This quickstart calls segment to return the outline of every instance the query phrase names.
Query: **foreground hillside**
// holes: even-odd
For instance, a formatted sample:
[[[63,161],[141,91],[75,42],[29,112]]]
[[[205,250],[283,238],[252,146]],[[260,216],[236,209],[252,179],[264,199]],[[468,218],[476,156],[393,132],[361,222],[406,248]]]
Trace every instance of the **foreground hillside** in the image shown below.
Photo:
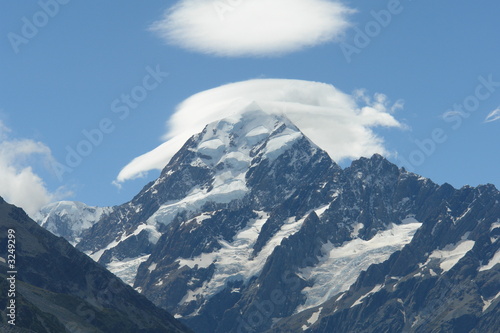
[[[8,204],[0,197],[0,248],[8,249],[8,244],[15,244],[15,248],[11,246],[10,254],[15,255],[15,262],[6,262],[4,257],[0,262],[2,269],[0,276],[0,305],[2,312],[0,319],[0,332],[33,332],[37,333],[74,332],[98,332],[163,333],[170,332],[174,333],[191,332],[165,311],[156,307],[149,301],[91,259],[71,246],[66,240],[57,237],[39,226],[26,215],[22,209]],[[12,299],[15,303],[15,318],[5,316],[14,312],[6,307],[11,305]],[[15,280],[6,279],[14,276]]]

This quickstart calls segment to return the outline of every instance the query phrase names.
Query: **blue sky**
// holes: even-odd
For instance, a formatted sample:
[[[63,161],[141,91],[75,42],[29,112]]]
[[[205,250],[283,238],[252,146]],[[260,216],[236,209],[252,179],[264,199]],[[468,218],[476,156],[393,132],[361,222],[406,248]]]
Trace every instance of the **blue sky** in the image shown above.
[[[247,42],[254,37],[251,32],[235,34],[231,43],[220,42],[206,46],[196,33],[188,44],[189,30],[179,41],[165,40],[165,33],[150,31],[153,24],[162,20],[172,2],[160,1],[42,1],[5,1],[0,3],[0,170],[0,194],[30,210],[47,200],[68,199],[101,206],[120,204],[129,200],[148,182],[158,175],[158,171],[149,172],[147,177],[123,182],[120,188],[112,184],[122,169],[133,159],[153,149],[165,141],[166,123],[178,104],[194,94],[232,82],[270,78],[314,81],[330,84],[347,95],[363,88],[367,95],[384,94],[390,102],[404,101],[404,106],[390,114],[403,126],[373,128],[373,132],[381,138],[389,159],[439,183],[449,182],[456,187],[489,183],[500,185],[499,125],[500,89],[500,20],[500,4],[496,1],[482,1],[481,6],[469,1],[442,2],[424,1],[344,1],[339,3],[350,12],[337,14],[337,26],[324,25],[332,40],[306,44],[300,41],[271,50]],[[91,133],[100,126],[103,136],[93,136],[96,143],[90,147],[90,153],[61,176],[51,168],[54,161],[67,166],[68,147],[73,150],[86,138],[84,132]],[[114,112],[124,94],[130,94],[134,90],[148,94],[128,112]],[[245,18],[246,0],[206,1],[234,7],[225,14]],[[267,13],[290,11],[292,6],[281,6],[276,0],[276,7],[264,8]],[[270,33],[262,42],[277,46],[281,37]],[[50,7],[52,16],[43,14],[43,4],[56,2],[59,8]],[[381,23],[375,17],[382,11],[392,14]],[[37,31],[30,31],[26,23],[38,23]],[[359,32],[368,30],[371,34],[363,40]],[[318,20],[304,21],[304,31],[310,23]],[[188,15],[197,15],[196,11],[188,9]],[[342,166],[349,166],[349,160],[342,160]],[[326,0],[317,0],[318,5],[325,5]],[[145,81],[150,89],[141,89]],[[298,7],[304,1],[295,1]]]

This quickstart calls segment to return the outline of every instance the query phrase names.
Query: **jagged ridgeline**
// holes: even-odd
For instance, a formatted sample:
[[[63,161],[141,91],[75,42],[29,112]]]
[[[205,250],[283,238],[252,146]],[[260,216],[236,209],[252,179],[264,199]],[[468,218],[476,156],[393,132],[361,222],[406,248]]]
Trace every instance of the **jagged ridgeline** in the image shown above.
[[[271,332],[499,332],[500,258],[498,238],[500,231],[500,193],[493,185],[456,189],[447,184],[439,185],[428,179],[399,168],[379,155],[357,160],[345,169],[340,168],[326,152],[312,142],[286,117],[253,110],[208,124],[202,132],[191,137],[170,161],[157,180],[149,184],[129,202],[117,207],[98,209],[75,203],[55,204],[42,211],[39,221],[44,227],[69,239],[81,250],[106,267],[155,303],[199,333]]]

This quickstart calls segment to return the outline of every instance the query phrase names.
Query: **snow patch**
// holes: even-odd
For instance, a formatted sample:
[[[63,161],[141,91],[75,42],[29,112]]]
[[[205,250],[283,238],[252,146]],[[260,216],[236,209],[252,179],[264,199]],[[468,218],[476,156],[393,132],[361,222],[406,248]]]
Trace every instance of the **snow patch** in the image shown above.
[[[202,222],[206,220],[211,218],[212,216],[212,214],[208,213],[203,213],[203,214],[196,216],[195,220],[197,224],[202,224]]]
[[[318,217],[322,217],[320,216],[329,208],[329,204],[327,205],[326,205],[315,210],[314,211]]]
[[[178,262],[180,266],[180,267],[187,266],[192,269],[196,266],[199,268],[206,268],[210,266],[215,260],[217,256],[216,257],[217,252],[212,252],[214,253],[203,253],[199,256],[195,258],[191,259],[179,259]]]
[[[316,323],[319,318],[320,315],[323,308],[324,307],[321,307],[317,310],[319,311],[314,312],[307,321],[307,324],[303,325],[302,328],[304,331],[309,327]]]
[[[351,238],[357,238],[359,234],[359,232],[363,227],[364,229],[364,224],[360,223],[358,223],[353,226],[353,231],[351,233]]]
[[[432,259],[440,259],[440,268],[445,272],[449,271],[464,255],[474,247],[475,241],[471,240],[463,240],[455,244],[449,244],[440,250],[434,250],[430,255],[428,260],[425,265]]]
[[[469,206],[466,211],[460,216],[457,218],[452,218],[453,225],[454,224],[455,224],[467,215],[471,210],[471,209]]]
[[[208,150],[208,151],[212,150],[216,150],[224,146],[224,142],[220,139],[219,138],[216,138],[206,141],[203,142],[198,145],[198,151],[203,152],[204,150]]]
[[[139,235],[144,229],[148,234],[148,239],[151,244],[156,244],[161,236],[161,233],[158,231],[156,229],[153,225],[142,224],[137,227],[133,233],[127,236],[124,240],[132,236],[136,236]]]
[[[250,144],[255,144],[262,140],[270,134],[270,130],[264,126],[260,125],[251,130],[245,135]]]
[[[487,270],[492,269],[495,265],[500,263],[500,250],[497,250],[494,255],[489,261],[486,265],[482,265],[479,269],[479,271],[483,271]]]
[[[297,139],[303,136],[301,133],[287,127],[281,134],[271,138],[267,143],[263,156],[271,160],[275,159],[282,154],[287,150],[290,149]]]
[[[481,297],[483,301],[483,307],[482,312],[485,312],[496,299],[500,297],[500,290],[495,296],[488,300],[487,300],[482,297]]]
[[[362,296],[351,305],[351,308],[360,304],[368,297],[375,293],[379,291],[383,288],[383,285],[381,284],[377,284],[372,290]]]
[[[85,252],[88,256],[96,262],[98,262],[103,253],[105,252],[107,248],[105,248],[100,250],[99,250],[93,253],[89,251]]]
[[[493,223],[492,224],[490,228],[490,232],[494,230],[496,228],[500,228],[500,219],[497,219],[497,221]]]

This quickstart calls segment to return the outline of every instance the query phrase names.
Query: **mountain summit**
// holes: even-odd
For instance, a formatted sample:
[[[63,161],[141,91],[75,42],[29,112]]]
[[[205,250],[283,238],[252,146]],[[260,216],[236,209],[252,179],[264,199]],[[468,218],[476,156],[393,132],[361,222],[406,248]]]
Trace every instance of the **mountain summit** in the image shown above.
[[[428,179],[399,168],[379,155],[354,161],[350,167],[342,169],[319,147],[313,143],[285,116],[266,113],[253,104],[246,111],[209,124],[199,133],[190,138],[170,161],[156,181],[150,183],[128,203],[113,208],[80,233],[77,247],[105,266],[158,305],[169,311],[197,332],[426,332],[430,331],[455,332],[466,327],[467,331],[493,332],[498,323],[500,281],[498,243],[500,228],[500,194],[493,185],[455,189],[447,184],[439,186]]]
[[[286,117],[269,114],[259,110],[250,110],[207,125],[203,131],[189,139],[179,152],[175,155],[156,181],[149,184],[129,203],[115,208],[102,222],[83,232],[81,242],[76,246],[104,264],[110,264],[114,259],[137,258],[129,264],[137,266],[139,259],[144,260],[168,225],[181,215],[188,216],[195,216],[205,211],[205,206],[215,206],[226,207],[230,204],[247,198],[257,204],[271,207],[294,191],[294,184],[305,181],[302,176],[309,172],[311,182],[316,178],[313,164],[327,163],[330,167],[338,169],[325,153],[307,139]],[[281,173],[284,167],[293,168],[290,173]],[[260,195],[252,195],[254,191],[259,191]],[[117,275],[128,278],[116,271]]]

